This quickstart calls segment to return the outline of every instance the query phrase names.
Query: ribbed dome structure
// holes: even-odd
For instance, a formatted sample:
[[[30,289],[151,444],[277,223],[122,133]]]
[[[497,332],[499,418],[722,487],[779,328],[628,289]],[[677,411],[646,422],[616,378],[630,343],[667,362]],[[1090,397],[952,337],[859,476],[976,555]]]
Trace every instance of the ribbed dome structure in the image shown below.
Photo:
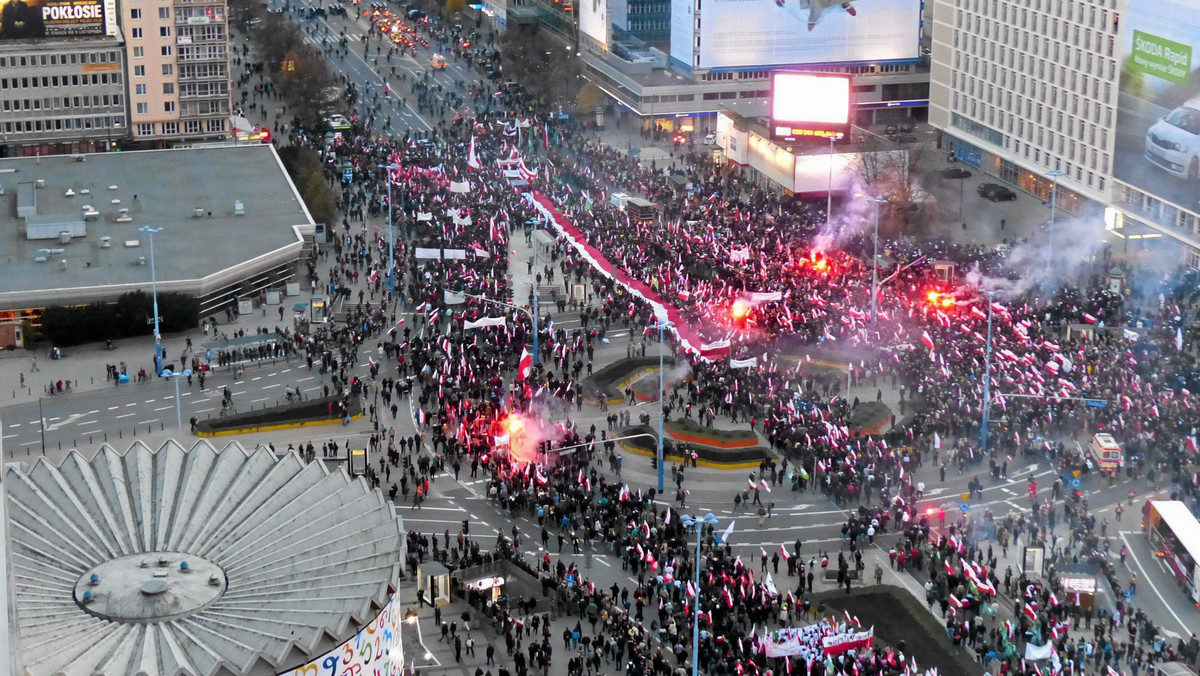
[[[319,462],[305,464],[295,453],[276,458],[265,447],[249,453],[235,442],[219,452],[204,441],[187,450],[170,441],[156,452],[137,442],[122,455],[105,444],[91,460],[73,450],[59,466],[41,459],[26,473],[11,465],[6,472],[15,599],[22,665],[29,676],[86,676],[266,674],[296,666],[352,635],[375,616],[400,572],[402,533],[391,506],[380,493]]]

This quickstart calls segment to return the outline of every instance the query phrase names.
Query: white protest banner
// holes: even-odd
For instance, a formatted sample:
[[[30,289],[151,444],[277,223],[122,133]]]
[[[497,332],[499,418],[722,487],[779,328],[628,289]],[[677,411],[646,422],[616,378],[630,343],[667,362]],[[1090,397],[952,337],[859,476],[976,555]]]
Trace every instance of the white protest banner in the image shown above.
[[[504,317],[484,317],[474,321],[466,321],[464,324],[464,330],[486,327],[504,327],[506,322]]]

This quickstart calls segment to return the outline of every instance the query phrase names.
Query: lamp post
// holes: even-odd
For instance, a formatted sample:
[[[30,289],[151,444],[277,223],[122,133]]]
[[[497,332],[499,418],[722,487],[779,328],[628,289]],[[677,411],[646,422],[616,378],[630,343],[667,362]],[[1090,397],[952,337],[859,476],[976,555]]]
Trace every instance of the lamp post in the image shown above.
[[[692,676],[698,676],[699,672],[698,658],[699,640],[700,575],[700,559],[704,525],[714,525],[719,521],[712,513],[708,513],[701,517],[693,517],[689,515],[684,515],[680,517],[683,524],[688,527],[695,527],[697,533],[694,580],[696,596],[693,605],[692,669]]]
[[[387,172],[386,176],[388,200],[388,231],[389,235],[388,250],[388,290],[394,301],[395,294],[394,251],[394,243],[395,237],[394,228],[395,224],[394,217],[394,209],[392,201],[392,180],[391,171],[401,168],[398,165],[393,163],[385,165],[378,165]]]
[[[162,231],[163,227],[155,228],[148,226],[142,226],[139,231],[147,233],[149,237],[153,306],[153,318],[155,345],[154,350],[155,375],[162,374],[162,355],[159,310],[157,299],[157,289],[154,248],[154,235]]]
[[[871,200],[875,203],[874,218],[874,236],[872,278],[871,317],[872,326],[876,323],[877,315],[878,273],[878,249],[879,231],[880,205],[888,201],[880,197],[875,197]]]
[[[517,310],[526,314],[533,323],[533,344],[534,352],[532,356],[532,361],[535,366],[539,363],[538,348],[538,333],[535,315],[525,308],[509,303],[498,301],[479,295],[460,292],[451,292],[470,298]]]
[[[983,388],[982,417],[981,421],[980,440],[981,453],[987,454],[988,446],[988,433],[990,406],[990,361],[992,353],[992,333],[993,297],[996,291],[988,291],[984,293],[988,303],[987,324],[987,332],[985,348],[985,368]]]
[[[177,426],[182,429],[181,402],[179,384],[180,378],[186,378],[192,375],[191,369],[185,369],[179,373],[175,373],[168,369],[161,372],[161,377],[168,378],[174,381],[175,393],[175,405],[177,417]]]
[[[664,461],[664,437],[665,417],[664,412],[665,398],[664,375],[664,359],[663,338],[665,330],[675,326],[673,322],[658,320],[659,338],[659,395],[659,424],[657,450],[657,489],[660,494],[665,490]]]
[[[829,137],[830,146],[828,182],[827,205],[827,232],[831,232],[832,195],[833,164],[835,135],[831,134]]]
[[[1052,179],[1052,187],[1050,195],[1051,209],[1051,216],[1049,225],[1050,233],[1050,250],[1053,254],[1054,246],[1054,236],[1056,213],[1056,205],[1057,201],[1056,197],[1057,181],[1058,178],[1065,175],[1065,172],[1056,169],[1045,174]]]

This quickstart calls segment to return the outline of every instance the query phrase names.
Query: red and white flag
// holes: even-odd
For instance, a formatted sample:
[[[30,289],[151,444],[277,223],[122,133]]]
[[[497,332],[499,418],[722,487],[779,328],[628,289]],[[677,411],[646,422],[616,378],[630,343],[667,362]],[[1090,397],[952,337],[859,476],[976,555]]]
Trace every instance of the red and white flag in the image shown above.
[[[473,135],[470,143],[467,161],[467,166],[471,169],[478,170],[482,168],[481,164],[476,153],[475,140],[475,136]]]
[[[523,347],[518,367],[518,372],[517,377],[518,381],[524,380],[526,378],[531,374],[532,368],[532,356],[528,353],[527,349]]]
[[[934,350],[934,344],[933,340],[927,331],[924,331],[922,337],[922,341],[930,350]]]

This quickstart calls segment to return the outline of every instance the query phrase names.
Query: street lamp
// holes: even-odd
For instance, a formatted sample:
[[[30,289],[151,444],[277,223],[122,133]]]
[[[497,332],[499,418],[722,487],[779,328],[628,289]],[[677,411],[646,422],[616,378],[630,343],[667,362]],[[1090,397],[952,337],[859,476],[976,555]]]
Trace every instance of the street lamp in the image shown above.
[[[829,137],[830,147],[829,163],[828,182],[827,205],[827,216],[826,231],[831,233],[832,193],[833,166],[834,162],[834,149],[835,135],[831,134]]]
[[[658,320],[659,338],[659,383],[660,387],[659,410],[659,424],[657,450],[657,487],[660,494],[665,490],[664,463],[664,435],[665,417],[664,413],[665,401],[664,374],[664,359],[663,338],[665,330],[675,326],[674,322]]]
[[[985,368],[983,388],[982,417],[981,421],[980,440],[981,453],[987,454],[988,444],[988,433],[990,406],[990,361],[992,353],[992,332],[993,298],[997,291],[984,291],[988,303],[987,324],[987,332],[985,348]]]
[[[162,231],[163,227],[155,228],[148,226],[142,226],[139,231],[147,233],[149,237],[153,306],[153,318],[155,345],[154,352],[155,374],[162,374],[162,354],[159,311],[157,299],[157,289],[154,248],[154,235]]]
[[[876,322],[877,316],[878,276],[878,245],[879,231],[880,205],[888,201],[880,197],[875,197],[871,199],[875,203],[874,218],[874,234],[872,284],[871,313],[871,321],[873,326]]]
[[[1050,250],[1053,254],[1054,244],[1054,233],[1056,214],[1056,197],[1057,182],[1058,178],[1065,175],[1065,172],[1056,169],[1045,174],[1052,179],[1052,188],[1050,196],[1051,206],[1051,216],[1049,225],[1050,233]]]
[[[164,369],[160,375],[164,378],[168,378],[174,381],[175,391],[175,405],[177,416],[177,426],[182,429],[181,402],[180,398],[179,381],[180,378],[189,378],[192,374],[191,369],[185,369],[179,373],[175,373],[169,369]]]
[[[394,243],[395,239],[394,226],[394,215],[392,199],[392,182],[391,171],[401,168],[398,165],[393,163],[385,165],[378,165],[387,171],[388,211],[388,231],[389,235],[388,250],[388,290],[393,299],[395,303]]]
[[[699,621],[700,591],[700,559],[704,525],[714,526],[718,521],[712,513],[708,513],[701,517],[693,517],[685,514],[680,517],[683,524],[688,527],[695,527],[697,533],[694,581],[696,596],[693,606],[692,675],[698,676]]]

